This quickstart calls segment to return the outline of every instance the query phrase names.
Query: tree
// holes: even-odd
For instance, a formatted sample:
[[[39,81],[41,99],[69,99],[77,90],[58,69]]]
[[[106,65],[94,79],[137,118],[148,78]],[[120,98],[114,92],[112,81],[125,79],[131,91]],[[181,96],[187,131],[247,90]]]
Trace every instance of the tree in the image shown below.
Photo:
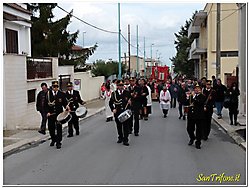
[[[114,75],[118,75],[119,67],[117,66],[119,66],[118,62],[114,61],[106,62],[102,60],[97,60],[95,61],[97,62],[93,63],[92,72],[94,75],[95,76],[105,76],[105,80],[106,79],[110,76],[116,74]],[[122,73],[125,73],[125,67],[126,69],[125,65],[122,65]]]
[[[69,33],[67,30],[68,25],[70,24],[70,20],[72,16],[72,11],[64,17],[55,21],[51,21],[54,17],[53,10],[57,5],[56,3],[29,3],[29,10],[33,11],[33,16],[31,17],[32,23],[31,34],[32,56],[37,57],[48,57],[50,56],[55,57],[59,57],[59,65],[74,65],[75,67],[78,65],[84,66],[87,60],[94,52],[97,48],[97,42],[93,47],[85,48],[75,54],[72,49],[75,43],[78,36],[79,30],[73,33]],[[36,14],[39,13],[39,15]]]
[[[175,42],[173,43],[177,46],[175,47],[177,51],[177,52],[175,57],[170,58],[170,59],[175,67],[173,71],[179,74],[183,74],[187,76],[188,77],[192,77],[194,74],[194,64],[193,62],[188,60],[189,49],[190,49],[193,39],[189,39],[188,36],[188,30],[190,25],[192,21],[192,19],[186,21],[184,26],[181,26],[181,28],[179,32],[174,34],[176,38]]]

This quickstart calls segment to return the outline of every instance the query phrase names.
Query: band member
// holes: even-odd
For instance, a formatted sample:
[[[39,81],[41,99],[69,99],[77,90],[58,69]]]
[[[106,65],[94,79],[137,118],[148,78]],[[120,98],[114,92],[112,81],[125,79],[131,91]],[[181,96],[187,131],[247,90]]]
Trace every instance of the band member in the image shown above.
[[[129,121],[129,133],[131,134],[133,130],[133,117],[134,119],[134,134],[135,136],[139,136],[139,116],[141,107],[141,103],[140,99],[141,95],[141,88],[137,85],[135,83],[135,78],[131,78],[130,81],[130,87],[129,85],[128,89],[131,95],[132,107],[133,114],[131,118],[127,121]]]
[[[110,90],[110,86],[108,83],[106,86],[106,90],[103,96],[103,97],[105,100],[105,106],[106,118],[106,122],[113,121],[113,114],[109,106],[109,103],[111,96],[112,91]]]
[[[160,106],[163,112],[164,116],[164,118],[166,118],[168,113],[168,111],[170,107],[171,97],[170,93],[165,85],[164,87],[163,85],[163,89],[160,93]]]
[[[189,106],[187,121],[187,131],[190,138],[188,145],[192,145],[195,139],[196,139],[195,145],[197,149],[201,149],[202,129],[202,124],[205,119],[204,109],[205,97],[201,92],[201,88],[197,83],[194,88],[194,93],[189,96],[187,96],[187,101],[190,107]],[[196,135],[194,133],[195,131]]]
[[[73,90],[73,84],[72,82],[68,82],[67,84],[67,88],[66,97],[68,104],[71,110],[71,112],[70,112],[72,116],[71,120],[68,123],[68,136],[66,137],[73,137],[73,126],[76,132],[76,135],[79,135],[79,119],[75,112],[76,110],[79,106],[79,104],[83,105],[86,103],[81,99],[79,91],[75,90]]]
[[[48,108],[46,100],[48,89],[47,85],[46,83],[42,83],[41,86],[42,90],[38,93],[37,97],[36,106],[37,111],[39,111],[41,115],[42,119],[41,123],[40,130],[38,130],[38,132],[45,135],[46,133],[46,128],[47,118]]]
[[[146,84],[146,83],[145,79],[141,79],[140,81],[141,93],[141,100],[140,98],[142,107],[141,111],[142,109],[142,113],[141,113],[143,116],[145,121],[149,120],[148,119],[147,106],[147,97],[149,94]]]
[[[186,104],[186,99],[187,101],[186,96],[187,98],[186,94],[188,91],[187,87],[186,86],[185,82],[183,82],[182,81],[181,86],[178,93],[178,97],[177,101],[178,99],[179,109],[179,118],[180,120],[183,116],[183,120],[185,120],[185,110],[184,113],[182,112],[183,108]]]
[[[118,135],[118,139],[117,143],[122,143],[123,141],[123,145],[128,146],[129,146],[128,140],[129,132],[129,125],[128,121],[125,121],[122,123],[119,121],[118,116],[127,109],[131,107],[131,97],[129,91],[125,90],[124,89],[124,84],[120,79],[117,83],[117,90],[112,93],[111,98],[109,102],[109,105],[111,109],[114,114],[116,124],[117,128]]]
[[[57,121],[57,117],[62,111],[63,113],[63,107],[70,111],[69,105],[68,107],[67,105],[67,101],[65,95],[65,93],[61,92],[59,89],[58,81],[53,81],[52,84],[52,90],[50,90],[49,89],[47,98],[48,102],[48,115],[47,113],[48,119],[48,127],[52,142],[51,142],[50,146],[54,146],[55,142],[56,144],[57,149],[60,149],[61,147],[62,135],[62,124]],[[55,134],[55,130],[57,130],[57,134]]]
[[[211,87],[211,80],[207,80],[206,84],[206,88],[203,89],[203,94],[205,97],[204,110],[205,116],[205,120],[203,126],[203,137],[202,135],[203,140],[207,140],[210,133],[211,127],[211,123],[213,111],[213,109],[215,101],[214,96],[215,96],[214,92],[215,92]]]

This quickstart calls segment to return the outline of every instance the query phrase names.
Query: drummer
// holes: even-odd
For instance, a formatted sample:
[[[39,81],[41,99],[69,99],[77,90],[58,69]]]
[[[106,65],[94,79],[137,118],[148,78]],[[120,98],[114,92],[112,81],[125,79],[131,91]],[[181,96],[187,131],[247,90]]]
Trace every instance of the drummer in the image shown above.
[[[68,82],[67,85],[66,98],[69,106],[71,110],[71,112],[70,112],[72,116],[71,120],[68,123],[68,136],[66,137],[73,137],[73,126],[75,130],[76,131],[76,135],[79,135],[79,119],[75,113],[76,110],[79,106],[80,103],[82,105],[86,103],[81,99],[79,91],[73,89],[73,84],[72,82]]]
[[[56,145],[57,149],[60,149],[62,144],[61,145],[62,137],[62,124],[57,121],[57,117],[62,111],[63,113],[63,107],[70,111],[69,105],[68,107],[67,104],[66,98],[64,93],[59,90],[59,88],[58,81],[53,81],[52,84],[52,90],[50,90],[49,89],[47,98],[48,106],[48,112],[47,117],[48,115],[48,125],[49,133],[51,137],[52,143],[51,141],[50,146],[54,146],[56,142]],[[55,134],[55,130],[57,130],[57,134]]]
[[[119,115],[127,109],[130,109],[131,103],[131,96],[129,91],[125,90],[124,89],[124,84],[122,80],[118,80],[117,85],[117,90],[112,93],[109,103],[109,105],[114,115],[117,128],[118,135],[118,139],[117,143],[122,143],[123,141],[123,145],[128,146],[129,146],[128,140],[129,132],[129,122],[128,120],[121,123],[118,118]]]

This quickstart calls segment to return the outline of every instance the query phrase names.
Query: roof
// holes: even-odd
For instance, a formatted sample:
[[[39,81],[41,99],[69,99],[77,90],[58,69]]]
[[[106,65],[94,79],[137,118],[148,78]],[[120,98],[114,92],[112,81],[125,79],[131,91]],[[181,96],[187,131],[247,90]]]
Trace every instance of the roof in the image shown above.
[[[81,51],[85,48],[81,48],[83,47],[77,45],[73,45],[72,47],[72,51]]]
[[[15,3],[5,3],[3,4],[12,8],[22,12],[25,13],[30,14],[31,16],[32,12],[26,9]]]

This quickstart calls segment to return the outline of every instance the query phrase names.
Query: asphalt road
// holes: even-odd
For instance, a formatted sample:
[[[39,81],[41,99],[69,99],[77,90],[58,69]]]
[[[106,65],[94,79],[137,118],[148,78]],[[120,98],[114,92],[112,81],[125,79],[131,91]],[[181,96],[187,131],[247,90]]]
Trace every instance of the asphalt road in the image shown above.
[[[70,138],[64,136],[61,150],[57,150],[56,147],[50,147],[48,141],[36,147],[11,155],[3,160],[3,184],[6,185],[206,185],[210,184],[223,185],[246,185],[246,152],[237,145],[220,129],[216,125],[212,125],[212,129],[210,139],[202,143],[202,149],[198,150],[194,146],[187,146],[189,139],[186,130],[186,121],[178,119],[177,109],[171,109],[167,118],[163,118],[157,102],[153,103],[153,113],[147,122],[142,120],[140,122],[140,137],[130,136],[130,146],[126,146],[116,143],[117,139],[116,127],[114,122],[106,123],[104,113],[96,115],[89,119],[81,123],[81,135]]]

